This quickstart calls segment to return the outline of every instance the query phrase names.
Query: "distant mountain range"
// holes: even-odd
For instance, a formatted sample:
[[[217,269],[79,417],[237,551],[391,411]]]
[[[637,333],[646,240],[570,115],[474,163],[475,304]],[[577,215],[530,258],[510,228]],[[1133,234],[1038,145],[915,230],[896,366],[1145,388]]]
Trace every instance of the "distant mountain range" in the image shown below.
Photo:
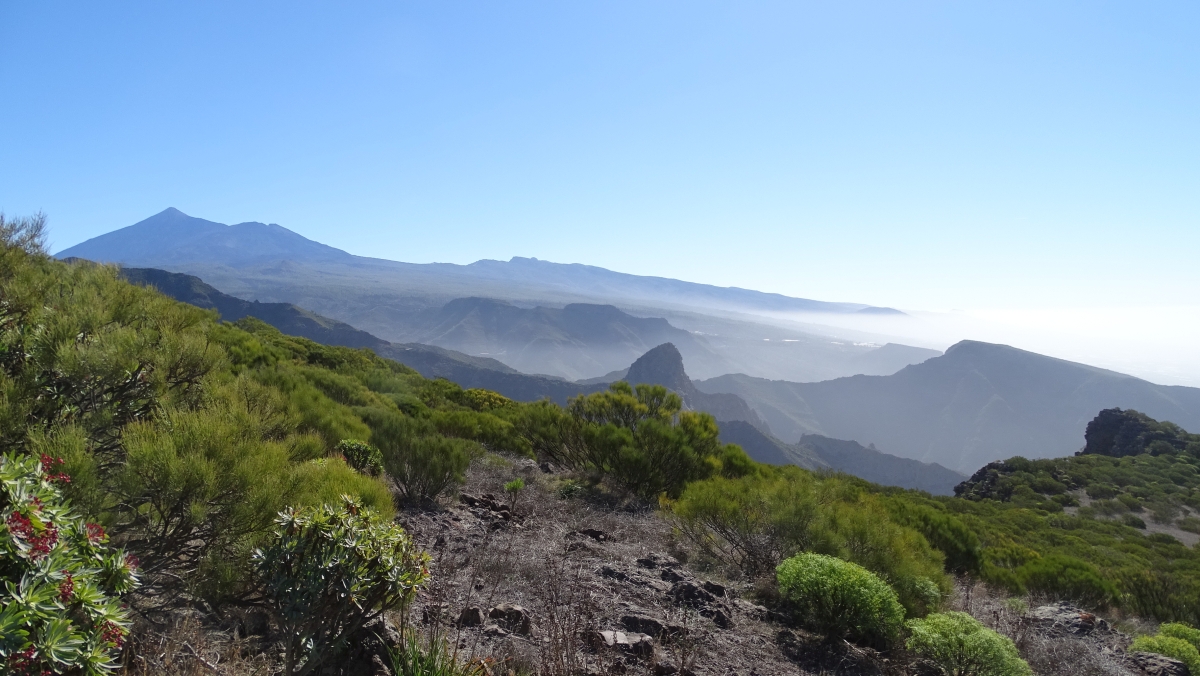
[[[1102,408],[1131,408],[1190,429],[1200,429],[1200,388],[1162,386],[1115,372],[1040,355],[1007,346],[965,340],[949,348],[944,355],[905,368],[890,376],[856,376],[813,383],[775,381],[735,374],[696,382],[696,387],[705,392],[738,394],[763,417],[774,432],[785,441],[800,442],[807,433],[884,445],[891,453],[968,473],[993,460],[1019,455],[1031,458],[1062,457],[1082,448],[1084,427]]]
[[[217,311],[222,319],[230,322],[252,316],[284,332],[327,344],[370,348],[382,356],[401,362],[427,377],[444,377],[464,387],[487,388],[523,402],[547,398],[563,404],[571,396],[607,389],[607,383],[578,383],[520,373],[496,361],[429,345],[390,343],[358,329],[287,303],[261,303],[239,299],[223,293],[194,276],[146,268],[122,268],[121,273],[130,282],[155,288],[174,299]],[[964,477],[952,474],[952,483],[945,479],[946,470],[859,447],[853,443],[827,439],[825,444],[787,445],[771,436],[768,425],[740,397],[730,394],[711,394],[697,390],[685,373],[682,357],[674,345],[666,343],[648,351],[622,372],[632,384],[661,384],[680,394],[688,408],[710,413],[720,422],[723,441],[742,444],[753,459],[771,464],[796,464],[809,469],[836,469],[876,482],[946,494]]]
[[[830,303],[746,290],[619,273],[591,266],[558,264],[531,258],[478,262],[468,265],[404,263],[356,256],[310,240],[277,225],[258,223],[222,225],[170,209],[145,220],[61,251],[56,255],[192,274],[236,297],[292,304],[351,325],[393,343],[422,343],[496,359],[522,372],[553,375],[573,380],[598,377],[629,364],[638,355],[665,341],[678,345],[691,372],[705,378],[735,372],[805,381],[862,373],[886,374],[941,353],[934,350],[840,340],[748,321],[754,313],[805,313],[813,317],[859,313],[896,314],[894,310],[852,303]]]
[[[492,356],[523,372],[549,374],[572,380],[584,379],[623,368],[652,348],[666,342],[672,342],[688,353],[689,362],[706,364],[706,371],[730,372],[729,365],[699,337],[673,326],[666,319],[635,317],[611,305],[573,303],[560,308],[523,308],[504,301],[484,298],[462,298],[417,314],[402,335],[401,340],[437,345],[470,354]]]

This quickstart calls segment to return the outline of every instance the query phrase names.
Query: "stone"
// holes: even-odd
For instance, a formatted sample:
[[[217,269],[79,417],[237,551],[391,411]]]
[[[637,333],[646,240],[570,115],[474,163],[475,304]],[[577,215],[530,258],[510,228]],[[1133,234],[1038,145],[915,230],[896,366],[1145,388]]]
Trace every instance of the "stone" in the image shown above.
[[[499,637],[505,636],[510,633],[498,625],[493,623],[494,624],[487,624],[483,629],[484,634],[488,636]]]
[[[394,626],[381,615],[363,625],[359,632],[364,632],[368,635],[378,637],[383,644],[390,648],[398,648],[402,642],[402,638],[399,632]]]
[[[678,603],[697,608],[708,605],[716,601],[715,596],[701,586],[689,581],[681,581],[672,586],[669,595]]]
[[[1039,607],[1029,612],[1027,617],[1041,624],[1047,624],[1053,627],[1074,635],[1086,635],[1098,630],[1106,633],[1111,629],[1106,621],[1065,602],[1061,602],[1056,604]]]
[[[709,581],[705,581],[702,585],[705,590],[717,597],[722,597],[726,596],[726,588],[722,585]]]
[[[619,580],[620,581],[627,581],[631,578],[628,574],[610,565],[605,564],[601,567],[599,572],[602,577]]]
[[[667,582],[674,583],[680,582],[687,579],[677,571],[667,568],[662,570],[660,575],[661,579]]]
[[[466,627],[479,626],[484,623],[484,614],[482,609],[478,607],[467,607],[460,614],[458,621],[459,626]]]
[[[1128,653],[1129,660],[1148,676],[1188,676],[1190,672],[1187,666],[1182,662],[1159,654],[1135,651]]]
[[[527,610],[521,606],[512,604],[502,604],[489,610],[488,615],[490,619],[496,620],[509,631],[524,636],[530,636],[532,629],[531,619]]]
[[[371,657],[370,672],[372,676],[393,676],[392,669],[388,666],[380,655],[376,654]]]
[[[654,638],[648,635],[635,632],[623,632],[607,630],[593,633],[591,640],[593,647],[597,649],[610,648],[641,657],[649,657],[654,655]]]
[[[539,469],[544,473],[550,474],[555,472],[556,470],[555,466],[549,462],[543,462],[539,465]]]
[[[608,534],[600,530],[592,528],[588,528],[584,529],[578,530],[575,533],[592,539],[598,542],[603,542],[611,539]]]
[[[629,614],[621,617],[620,622],[624,628],[632,632],[641,633],[649,635],[656,638],[662,638],[665,627],[659,620],[649,616],[637,614]]]
[[[679,667],[670,659],[661,659],[654,665],[654,674],[657,676],[670,676],[679,672]]]

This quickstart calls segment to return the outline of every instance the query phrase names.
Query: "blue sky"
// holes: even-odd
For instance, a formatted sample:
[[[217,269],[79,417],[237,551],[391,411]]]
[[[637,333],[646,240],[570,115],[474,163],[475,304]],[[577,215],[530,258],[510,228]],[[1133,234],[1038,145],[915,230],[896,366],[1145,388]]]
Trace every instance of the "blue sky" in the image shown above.
[[[808,297],[919,309],[1162,308],[1197,313],[1200,243],[1200,4],[1193,2],[583,2],[0,2],[0,209],[13,216],[43,209],[57,250],[171,207],[214,221],[270,221],[354,253],[417,262],[529,256]]]

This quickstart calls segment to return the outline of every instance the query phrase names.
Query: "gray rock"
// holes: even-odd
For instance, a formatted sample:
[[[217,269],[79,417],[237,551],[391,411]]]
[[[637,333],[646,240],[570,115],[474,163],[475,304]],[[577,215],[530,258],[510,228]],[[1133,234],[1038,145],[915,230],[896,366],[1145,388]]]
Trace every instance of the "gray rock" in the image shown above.
[[[488,613],[489,618],[495,620],[504,627],[507,631],[524,636],[530,635],[532,626],[530,616],[526,609],[519,605],[509,604],[502,604],[490,609]]]
[[[1190,676],[1190,669],[1182,662],[1156,653],[1138,652],[1128,652],[1128,659],[1147,676]]]
[[[654,638],[648,635],[634,632],[604,631],[593,632],[591,639],[592,646],[597,649],[616,649],[629,654],[641,657],[649,657],[654,655]]]
[[[466,627],[479,626],[484,623],[484,614],[482,609],[478,607],[467,607],[460,614],[458,621],[459,626]]]
[[[1074,635],[1085,635],[1096,631],[1109,632],[1110,628],[1108,623],[1104,620],[1079,608],[1064,602],[1056,604],[1039,607],[1029,612],[1027,616],[1031,620]]]
[[[645,615],[629,614],[621,617],[621,624],[627,630],[633,632],[647,634],[656,638],[661,638],[663,634],[665,627],[659,620]]]
[[[686,580],[675,583],[668,594],[678,603],[692,607],[697,608],[708,605],[716,601],[715,596],[700,585]]]
[[[483,629],[484,634],[488,636],[500,637],[508,635],[510,633],[496,624],[487,624]]]

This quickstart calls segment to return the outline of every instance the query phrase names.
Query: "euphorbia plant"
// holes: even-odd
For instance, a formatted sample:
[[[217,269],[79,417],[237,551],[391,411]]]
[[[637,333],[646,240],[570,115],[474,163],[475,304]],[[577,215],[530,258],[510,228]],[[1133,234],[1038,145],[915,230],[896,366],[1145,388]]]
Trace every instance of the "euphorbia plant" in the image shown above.
[[[302,676],[314,672],[331,655],[344,646],[347,640],[367,623],[387,610],[404,607],[411,601],[417,588],[428,578],[428,555],[419,549],[401,527],[366,508],[346,495],[341,504],[295,509],[280,513],[273,541],[254,556],[268,597],[272,602],[285,637],[285,674]]]
[[[137,585],[136,558],[110,546],[104,528],[77,517],[63,499],[57,486],[70,480],[60,470],[63,461],[45,456],[0,455],[0,673],[35,675],[66,673],[102,674],[116,667],[115,658],[124,642],[130,622],[117,597]]]

